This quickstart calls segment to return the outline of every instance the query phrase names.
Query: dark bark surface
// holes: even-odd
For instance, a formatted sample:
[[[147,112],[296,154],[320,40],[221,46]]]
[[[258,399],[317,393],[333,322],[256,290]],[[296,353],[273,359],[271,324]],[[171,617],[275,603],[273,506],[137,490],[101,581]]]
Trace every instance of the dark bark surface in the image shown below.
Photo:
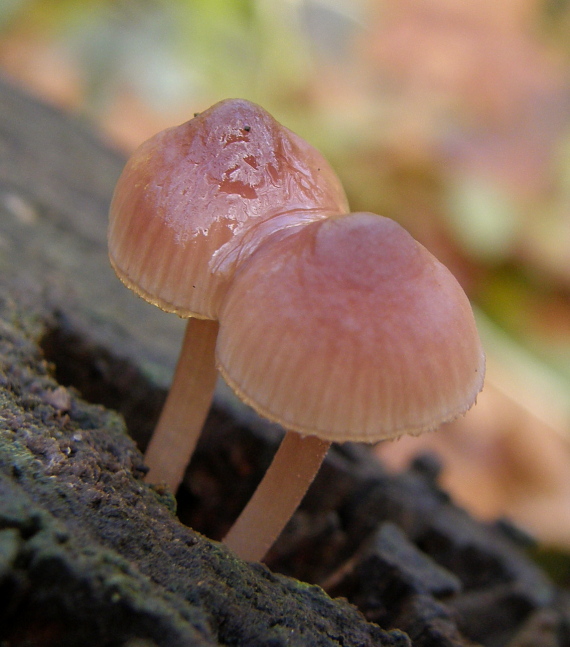
[[[6,646],[51,645],[340,645],[489,646],[570,645],[570,610],[567,593],[556,587],[524,554],[528,540],[508,524],[480,525],[459,509],[437,485],[437,466],[428,458],[418,459],[409,472],[397,477],[388,475],[365,448],[348,445],[332,450],[304,502],[267,559],[268,567],[240,562],[214,541],[223,535],[255,487],[272,456],[281,432],[237,405],[222,384],[177,502],[171,496],[144,484],[142,457],[133,439],[143,449],[159,411],[181,338],[183,323],[132,296],[113,275],[106,258],[106,213],[112,189],[124,161],[79,124],[0,82],[0,644]]]

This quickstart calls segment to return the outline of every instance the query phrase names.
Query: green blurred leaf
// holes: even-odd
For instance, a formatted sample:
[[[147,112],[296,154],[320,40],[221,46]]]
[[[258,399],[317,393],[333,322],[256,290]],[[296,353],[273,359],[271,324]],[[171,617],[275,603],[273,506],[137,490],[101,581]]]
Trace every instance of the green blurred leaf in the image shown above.
[[[503,260],[509,256],[516,238],[520,215],[513,201],[507,193],[490,181],[474,176],[461,176],[455,178],[448,188],[446,199],[447,208],[446,215],[457,239],[472,257],[488,262],[497,262]]]

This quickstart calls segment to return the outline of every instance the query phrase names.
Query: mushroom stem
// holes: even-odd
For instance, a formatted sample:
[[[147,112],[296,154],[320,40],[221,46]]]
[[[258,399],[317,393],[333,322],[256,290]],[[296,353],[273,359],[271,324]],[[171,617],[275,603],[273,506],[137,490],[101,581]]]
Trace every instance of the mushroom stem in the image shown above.
[[[331,443],[313,436],[303,436],[288,430],[271,464],[253,496],[222,542],[245,561],[260,561],[278,537],[298,506],[317,473]]]
[[[153,483],[165,483],[175,493],[181,482],[199,437],[213,398],[217,374],[214,355],[219,326],[217,321],[203,319],[189,318],[187,324],[180,354],[171,387],[158,422],[145,454],[145,462],[149,469],[146,480]]]

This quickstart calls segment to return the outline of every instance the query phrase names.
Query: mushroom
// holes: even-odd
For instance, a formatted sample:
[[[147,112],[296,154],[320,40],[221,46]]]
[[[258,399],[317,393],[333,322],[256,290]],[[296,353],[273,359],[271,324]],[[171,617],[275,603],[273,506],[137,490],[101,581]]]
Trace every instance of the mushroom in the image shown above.
[[[175,492],[181,481],[210,406],[216,379],[214,352],[218,330],[217,319],[221,301],[236,268],[267,236],[303,222],[309,222],[348,210],[345,194],[334,172],[318,151],[292,132],[278,123],[262,108],[244,100],[234,99],[220,102],[186,123],[159,133],[140,146],[129,160],[118,181],[111,204],[108,237],[111,264],[124,284],[144,299],[163,309],[189,319],[171,389],[145,456],[149,471],[147,479],[152,482],[164,482]]]
[[[431,430],[469,410],[483,384],[485,361],[470,303],[450,271],[394,221],[369,213],[350,213],[276,232],[253,252],[237,269],[219,310],[220,328],[216,352],[220,372],[239,397],[262,415],[278,423],[288,430],[263,480],[223,542],[242,558],[261,560],[290,518],[317,472],[331,442],[359,441],[373,442]]]

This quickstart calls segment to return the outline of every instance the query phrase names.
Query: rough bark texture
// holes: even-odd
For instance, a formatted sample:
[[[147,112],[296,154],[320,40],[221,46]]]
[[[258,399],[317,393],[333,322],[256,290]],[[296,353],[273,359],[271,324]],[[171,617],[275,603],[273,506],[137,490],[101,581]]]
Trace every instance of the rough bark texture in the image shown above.
[[[143,483],[143,459],[130,435],[143,449],[162,405],[184,324],[133,297],[118,283],[107,263],[105,237],[107,205],[122,162],[81,125],[0,82],[0,643],[6,646],[133,645],[307,645],[461,646],[476,643],[491,647],[570,646],[570,609],[567,592],[558,588],[523,553],[529,541],[508,524],[481,525],[457,508],[437,485],[437,466],[427,458],[418,459],[406,475],[387,475],[366,449],[349,445],[332,451],[299,510],[268,557],[268,567],[247,564],[177,520],[174,498]],[[271,459],[281,431],[240,408],[222,385],[178,500],[178,518],[213,539],[219,539],[239,513]],[[350,602],[329,598],[321,588],[286,577],[323,585],[331,595],[347,597]]]

